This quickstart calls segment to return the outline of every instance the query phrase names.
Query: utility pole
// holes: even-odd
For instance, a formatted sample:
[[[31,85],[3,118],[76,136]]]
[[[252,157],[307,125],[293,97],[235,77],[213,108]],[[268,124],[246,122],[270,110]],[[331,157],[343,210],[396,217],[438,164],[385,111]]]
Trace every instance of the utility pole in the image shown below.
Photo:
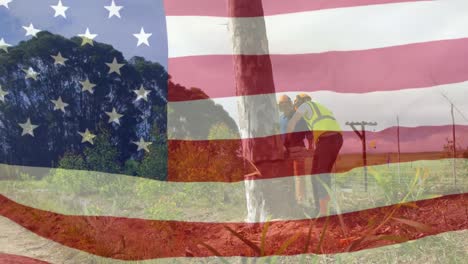
[[[456,166],[456,159],[457,155],[456,150],[456,135],[455,126],[454,109],[454,105],[455,104],[451,103],[451,110],[452,124],[452,128],[453,146],[453,161],[452,172],[454,180],[454,184],[456,187],[457,183]]]
[[[346,125],[349,125],[358,136],[361,140],[362,144],[362,151],[363,165],[365,181],[365,190],[367,193],[368,189],[368,185],[367,164],[367,160],[366,139],[366,132],[365,127],[368,126],[377,126],[377,122],[367,122],[363,121],[361,122],[346,122]],[[360,125],[361,129],[360,131],[355,127]]]
[[[454,180],[454,183],[455,187],[457,183],[456,166],[456,159],[457,155],[456,150],[456,129],[454,111],[455,109],[465,121],[468,121],[468,119],[460,109],[456,107],[454,103],[452,101],[448,96],[441,92],[441,95],[450,103],[451,107],[452,128],[452,134],[453,148],[452,153],[453,163],[452,172]]]
[[[400,127],[399,116],[397,116],[397,138],[398,156],[398,163],[397,168],[398,174],[399,184],[401,184],[401,178],[400,169],[401,157],[400,140]]]

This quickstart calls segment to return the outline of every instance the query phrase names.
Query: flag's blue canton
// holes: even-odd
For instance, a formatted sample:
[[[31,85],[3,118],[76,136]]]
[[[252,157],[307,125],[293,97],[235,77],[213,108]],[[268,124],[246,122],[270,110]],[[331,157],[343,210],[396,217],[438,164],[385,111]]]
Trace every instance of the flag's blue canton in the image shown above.
[[[112,6],[112,0],[97,1],[93,0],[62,0],[62,5],[69,8],[65,11],[66,18],[60,15],[55,17],[56,11],[50,6],[56,6],[60,0],[14,0],[8,4],[8,9],[0,4],[0,38],[4,38],[9,44],[16,44],[31,37],[25,37],[25,31],[22,27],[32,23],[36,28],[49,31],[69,38],[84,33],[88,26],[92,34],[98,34],[95,40],[99,42],[111,44],[116,49],[123,52],[126,58],[137,56],[142,56],[149,60],[158,62],[165,66],[167,62],[167,42],[164,10],[162,2],[157,0],[114,0],[115,6],[122,6],[119,12],[121,17],[114,15],[109,19],[110,12],[105,6]],[[137,47],[137,39],[132,35],[140,32],[141,27],[144,27],[145,31],[153,34],[149,39],[150,47],[144,46]]]
[[[141,162],[152,157],[161,161],[161,171],[165,171],[166,153],[166,132],[167,74],[164,68],[167,63],[167,40],[163,7],[161,1],[145,0],[126,1],[120,0],[97,1],[93,0],[15,0],[11,1],[1,0],[0,8],[0,163],[30,166],[60,167],[132,174],[139,175]]]

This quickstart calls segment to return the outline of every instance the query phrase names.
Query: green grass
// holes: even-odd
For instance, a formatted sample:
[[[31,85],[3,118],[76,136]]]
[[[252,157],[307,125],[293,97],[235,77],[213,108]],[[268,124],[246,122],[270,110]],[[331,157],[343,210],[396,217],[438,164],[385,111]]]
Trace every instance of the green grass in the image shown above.
[[[219,184],[185,184],[180,187],[168,188],[167,183],[142,179],[137,181],[131,177],[117,177],[111,181],[99,174],[93,176],[58,170],[38,181],[25,173],[17,180],[0,181],[0,193],[8,193],[10,198],[26,203],[30,202],[45,210],[75,213],[78,207],[86,215],[98,215],[107,213],[128,211],[131,217],[159,219],[213,219],[220,215],[234,221],[242,221],[245,216],[245,195],[241,189],[228,193],[229,201],[225,201],[225,185]],[[439,161],[423,161],[401,164],[399,175],[396,164],[376,166],[369,170],[369,187],[367,192],[364,191],[362,167],[336,176],[331,189],[336,192],[335,199],[340,211],[350,211],[390,204],[405,200],[415,200],[432,198],[443,193],[454,193],[468,189],[468,160],[457,160],[457,185],[452,176],[452,160],[441,160]],[[261,263],[298,263],[302,259],[304,263],[461,263],[468,258],[468,237],[466,232],[454,232],[452,236],[440,235],[406,243],[402,246],[396,245],[377,249],[330,256],[321,256],[307,255],[284,258],[264,258]],[[258,245],[262,255],[268,242],[261,238],[262,245]],[[213,258],[205,260],[205,263],[221,263],[220,259]],[[201,263],[198,259],[191,262],[182,261],[179,263]],[[342,188],[351,189],[353,192],[341,192]],[[239,260],[227,259],[231,263],[240,263]],[[122,189],[126,196],[121,198]],[[195,201],[194,197],[204,197]],[[178,263],[176,262],[156,262],[160,263]]]
[[[245,216],[245,196],[242,183],[236,183],[238,187],[225,189],[227,185],[214,183],[200,184],[171,184],[168,188],[168,183],[145,179],[119,176],[111,177],[98,174],[90,176],[84,172],[58,170],[41,180],[35,180],[27,175],[22,175],[18,180],[1,181],[0,192],[25,204],[30,204],[48,210],[73,214],[81,208],[84,214],[98,214],[116,212],[123,214],[128,211],[128,216],[156,219],[182,219],[188,217],[215,219],[219,216],[234,221],[242,221]],[[396,173],[396,164],[376,166],[369,170],[369,187],[367,192],[364,191],[362,168],[358,168],[346,173],[335,175],[331,190],[336,194],[337,211],[344,212],[365,209],[399,202],[409,193],[414,176],[419,172],[417,183],[408,196],[408,200],[428,199],[444,193],[456,193],[468,189],[468,160],[461,160],[457,161],[458,171],[458,183],[454,186],[451,171],[451,159],[440,161],[424,161],[401,164],[400,175]],[[352,192],[342,192],[343,188],[352,190]],[[229,199],[225,200],[226,191]]]

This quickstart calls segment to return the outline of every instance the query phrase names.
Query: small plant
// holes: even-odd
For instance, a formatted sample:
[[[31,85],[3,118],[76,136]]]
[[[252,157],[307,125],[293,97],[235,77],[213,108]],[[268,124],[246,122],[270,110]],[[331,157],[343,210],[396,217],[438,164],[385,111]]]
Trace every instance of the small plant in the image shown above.
[[[253,250],[255,256],[259,258],[258,263],[261,264],[265,263],[271,264],[275,264],[278,260],[278,256],[283,254],[292,243],[293,243],[300,237],[301,233],[297,233],[292,236],[288,239],[273,253],[273,257],[266,257],[266,236],[268,232],[271,223],[268,219],[263,225],[260,240],[260,247],[254,242],[245,237],[240,233],[236,231],[227,225],[223,227],[246,245]],[[208,244],[204,242],[198,243],[206,248],[216,256],[222,256],[222,254]],[[229,263],[225,259],[221,258],[219,259],[224,263]],[[309,238],[310,236],[312,227],[310,227],[309,234]],[[257,259],[253,259],[255,264]],[[308,248],[308,245],[305,249],[305,252]]]
[[[370,219],[367,227],[367,231],[364,231],[362,236],[358,239],[351,243],[347,249],[348,252],[355,250],[359,247],[359,245],[365,242],[375,241],[380,240],[387,240],[399,242],[403,242],[408,241],[408,238],[404,236],[386,235],[375,235],[377,231],[390,221],[392,220],[400,223],[406,225],[410,226],[419,230],[423,232],[431,232],[431,227],[421,223],[406,219],[398,218],[394,217],[394,214],[403,206],[412,206],[406,202],[408,198],[414,191],[416,187],[419,182],[421,169],[418,168],[411,184],[409,191],[401,201],[400,203],[395,205],[391,211],[387,214],[379,224],[371,219]]]

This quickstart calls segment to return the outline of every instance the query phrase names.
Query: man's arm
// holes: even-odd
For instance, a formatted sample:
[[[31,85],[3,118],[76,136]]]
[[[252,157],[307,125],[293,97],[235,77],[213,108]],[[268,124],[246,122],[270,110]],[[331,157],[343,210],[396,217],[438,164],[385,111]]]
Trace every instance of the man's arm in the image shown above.
[[[303,117],[304,113],[302,113],[298,111],[296,111],[292,118],[289,120],[287,128],[287,133],[289,134],[293,132],[294,132],[296,126],[300,119]]]

